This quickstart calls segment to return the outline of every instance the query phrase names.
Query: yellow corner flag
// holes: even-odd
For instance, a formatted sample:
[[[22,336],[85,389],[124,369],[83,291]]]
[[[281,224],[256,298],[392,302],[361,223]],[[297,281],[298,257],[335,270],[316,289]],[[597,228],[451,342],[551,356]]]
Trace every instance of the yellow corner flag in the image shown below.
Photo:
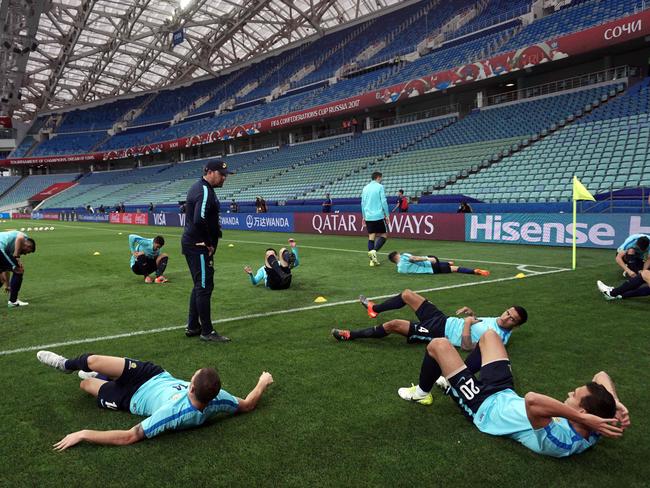
[[[573,227],[572,250],[572,269],[576,270],[576,237],[577,215],[577,200],[583,200],[596,201],[594,197],[574,174],[573,181],[573,194],[572,198],[573,202]]]
[[[579,180],[575,175],[573,178],[573,201],[581,200],[585,200],[596,201],[594,197]]]

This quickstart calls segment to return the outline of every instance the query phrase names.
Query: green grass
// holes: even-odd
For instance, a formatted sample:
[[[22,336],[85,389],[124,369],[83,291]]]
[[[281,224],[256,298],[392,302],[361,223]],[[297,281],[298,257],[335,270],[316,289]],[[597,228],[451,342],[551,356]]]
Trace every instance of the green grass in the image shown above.
[[[174,326],[174,330],[51,348],[65,356],[91,352],[153,360],[177,376],[187,379],[201,365],[217,366],[226,390],[243,397],[254,385],[261,370],[271,371],[275,381],[253,414],[217,419],[201,429],[170,434],[128,447],[105,447],[83,444],[59,454],[50,447],[67,433],[81,429],[124,429],[139,422],[134,415],[100,410],[78,387],[77,377],[59,374],[37,362],[34,350],[0,355],[0,381],[3,386],[0,486],[367,486],[480,484],[511,486],[641,486],[647,484],[650,430],[645,413],[649,404],[648,299],[605,302],[594,287],[597,279],[616,284],[621,278],[610,251],[579,250],[579,270],[501,281],[520,272],[515,265],[481,263],[470,260],[562,267],[570,265],[569,249],[389,239],[385,251],[396,249],[456,259],[458,263],[491,269],[490,278],[459,275],[433,276],[399,276],[391,264],[369,269],[362,238],[297,235],[301,261],[290,290],[278,292],[252,287],[242,269],[245,264],[260,266],[265,247],[284,244],[288,235],[227,231],[217,253],[213,313],[219,331],[234,339],[230,344],[206,344],[183,335],[191,284],[179,244],[180,229],[54,222],[55,232],[32,232],[39,251],[24,258],[26,272],[22,295],[31,305],[23,309],[0,308],[0,352]],[[424,347],[409,345],[400,337],[337,344],[328,333],[332,327],[362,327],[372,323],[358,304],[336,304],[355,299],[360,292],[372,296],[394,294],[407,287],[416,290],[440,288],[425,295],[449,314],[464,304],[484,315],[494,315],[515,302],[528,308],[530,321],[513,335],[509,349],[519,393],[535,390],[560,398],[603,368],[616,380],[620,396],[630,410],[633,424],[622,440],[602,440],[596,448],[570,459],[558,460],[535,455],[514,441],[484,435],[467,422],[449,399],[437,393],[430,408],[399,400],[396,389],[416,381]],[[164,250],[171,255],[167,285],[145,285],[129,269],[127,235],[132,232],[154,237],[160,231],[168,240]],[[268,312],[310,307],[318,295],[326,296],[329,306],[265,316]],[[33,225],[34,221],[0,224],[0,230]],[[407,310],[383,314],[382,319],[414,316]],[[255,313],[258,319],[226,320]]]

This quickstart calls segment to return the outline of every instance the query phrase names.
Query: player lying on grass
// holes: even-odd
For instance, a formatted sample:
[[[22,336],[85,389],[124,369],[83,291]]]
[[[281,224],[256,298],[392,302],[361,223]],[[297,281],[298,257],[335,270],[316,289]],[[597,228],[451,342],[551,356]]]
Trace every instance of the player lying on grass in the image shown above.
[[[18,295],[22,285],[24,273],[24,268],[19,256],[35,252],[36,248],[35,241],[27,236],[27,234],[17,231],[10,231],[6,232],[0,232],[0,284],[4,286],[6,292],[9,294],[8,307],[11,308],[22,306],[27,306],[29,302],[23,302],[18,299]]]
[[[290,251],[285,248],[281,248],[279,255],[274,248],[267,249],[265,253],[265,265],[259,268],[254,276],[250,266],[245,266],[244,270],[249,276],[252,284],[256,285],[263,281],[266,287],[273,290],[277,290],[288,289],[291,284],[292,275],[291,270],[299,265],[298,250],[294,239],[289,239]]]
[[[621,268],[625,277],[632,278],[636,277],[641,270],[646,270],[650,268],[650,260],[648,260],[648,253],[650,242],[649,236],[642,234],[634,234],[629,236],[617,250],[616,258],[616,262]]]
[[[398,273],[413,274],[435,274],[456,273],[471,274],[485,276],[489,276],[491,272],[481,269],[474,269],[456,266],[451,262],[440,261],[436,256],[416,256],[409,253],[401,253],[394,251],[388,254],[389,260],[397,265],[397,269]]]
[[[137,275],[144,276],[145,283],[151,283],[154,281],[158,283],[164,283],[169,280],[163,275],[168,263],[168,255],[160,252],[165,243],[164,238],[160,235],[153,238],[144,238],[135,234],[130,234],[128,238],[131,255],[130,265],[133,272]],[[156,276],[155,280],[148,276],[155,272]]]
[[[473,310],[465,306],[456,311],[456,315],[464,315],[465,317],[449,317],[441,311],[424,297],[406,288],[402,293],[379,304],[375,304],[364,296],[360,296],[360,302],[367,311],[370,318],[374,318],[380,313],[390,310],[399,309],[407,305],[416,313],[419,323],[401,319],[395,319],[378,326],[352,331],[347,330],[333,329],[331,334],[338,340],[350,340],[366,338],[378,339],[394,333],[406,337],[408,343],[429,343],[432,339],[445,337],[456,347],[460,347],[465,350],[472,350],[483,334],[490,329],[497,332],[503,342],[507,343],[513,330],[527,321],[527,312],[523,307],[516,305],[507,309],[498,317],[477,317]]]
[[[607,300],[626,299],[630,298],[650,296],[650,270],[642,270],[634,276],[617,287],[608,286],[601,281],[597,281],[597,286],[599,290]]]
[[[630,424],[628,410],[618,399],[613,382],[605,372],[596,373],[592,381],[569,392],[564,403],[542,394],[530,392],[523,397],[515,394],[510,362],[502,341],[495,331],[489,330],[481,337],[476,352],[481,355],[480,377],[476,377],[466,366],[457,351],[447,339],[437,338],[430,341],[421,367],[419,385],[399,389],[398,394],[402,399],[428,404],[435,379],[442,373],[449,383],[448,393],[457,403],[463,412],[481,432],[493,435],[511,437],[536,453],[556,457],[563,457],[582,452],[595,444],[602,434],[609,437],[619,437]]]
[[[189,382],[177,379],[155,364],[127,358],[87,354],[69,360],[50,351],[39,351],[36,356],[40,362],[66,373],[78,371],[81,378],[80,388],[97,399],[98,407],[129,412],[148,417],[129,430],[96,431],[83,430],[69,434],[53,446],[57,450],[64,450],[83,441],[106,445],[127,445],[156,436],[166,431],[177,430],[199,426],[219,412],[230,414],[249,412],[255,408],[265,390],[274,380],[269,372],[262,373],[255,388],[243,399],[235,397],[221,388],[220,378],[214,368],[203,368],[196,371]]]

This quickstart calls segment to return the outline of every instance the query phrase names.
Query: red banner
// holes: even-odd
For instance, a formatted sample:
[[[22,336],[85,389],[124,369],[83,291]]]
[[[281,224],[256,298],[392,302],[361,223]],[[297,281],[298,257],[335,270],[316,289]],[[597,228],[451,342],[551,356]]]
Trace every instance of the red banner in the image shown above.
[[[218,140],[226,140],[336,116],[357,113],[367,108],[385,105],[458,86],[530,68],[537,65],[567,58],[650,35],[650,9],[639,13],[578,32],[505,53],[484,61],[479,61],[441,72],[429,74],[420,78],[356,96],[303,110],[237,126],[177,139],[103,153],[50,157],[15,159],[6,160],[11,164],[36,164],[124,158],[205,144]],[[8,163],[0,160],[0,165]]]
[[[149,221],[148,217],[149,217],[148,213],[111,213],[109,217],[110,224],[123,224],[144,225],[148,225]]]
[[[31,219],[31,214],[27,213],[12,213],[12,219]]]
[[[463,214],[413,213],[397,213],[390,215],[388,229],[390,237],[429,240],[465,241],[465,220]],[[336,214],[316,213],[294,213],[294,228],[296,232],[316,234],[339,235],[368,235],[361,213],[340,213]]]
[[[56,183],[50,186],[38,193],[28,199],[29,200],[38,201],[42,201],[48,198],[61,192],[70,187],[76,184],[73,182],[65,182],[63,183]]]
[[[11,117],[7,116],[0,116],[0,128],[5,128],[7,129],[12,128],[12,121]]]

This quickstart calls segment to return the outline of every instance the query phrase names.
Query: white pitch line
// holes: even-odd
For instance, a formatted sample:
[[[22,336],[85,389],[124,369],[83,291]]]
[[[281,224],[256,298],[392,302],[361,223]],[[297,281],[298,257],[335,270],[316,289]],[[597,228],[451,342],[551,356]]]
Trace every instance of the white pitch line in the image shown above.
[[[19,353],[87,343],[104,341],[143,335],[160,333],[185,328],[187,325],[179,325],[153,329],[136,331],[114,335],[80,339],[63,342],[39,345],[20,348],[9,350],[0,351],[0,356],[5,356]],[[291,309],[272,311],[215,320],[211,323],[216,324],[267,317],[324,308],[357,303],[359,299],[354,299],[315,305],[306,306]],[[457,284],[419,290],[415,293],[423,293],[496,283],[515,280],[516,276],[496,279]],[[570,271],[570,268],[558,268],[560,269],[539,272],[528,277],[545,275]],[[368,297],[372,300],[388,298],[393,296],[397,293]]]
[[[553,266],[519,263],[481,260],[461,258],[450,258],[444,257],[443,259],[448,261],[471,262],[500,265],[515,266],[525,266],[541,268],[552,270],[559,270],[564,268]],[[344,252],[367,254],[368,251],[348,249],[305,245],[300,245],[300,248]],[[220,239],[225,242],[279,246],[286,246],[288,243],[275,243],[259,241],[255,241],[232,239]],[[89,227],[65,225],[58,224],[62,227],[93,230],[98,230],[114,232],[117,229],[110,230],[108,229]],[[388,255],[388,252],[380,252],[377,254]],[[172,235],[180,237],[180,234],[172,234]],[[328,235],[319,235],[322,236],[330,236]]]

